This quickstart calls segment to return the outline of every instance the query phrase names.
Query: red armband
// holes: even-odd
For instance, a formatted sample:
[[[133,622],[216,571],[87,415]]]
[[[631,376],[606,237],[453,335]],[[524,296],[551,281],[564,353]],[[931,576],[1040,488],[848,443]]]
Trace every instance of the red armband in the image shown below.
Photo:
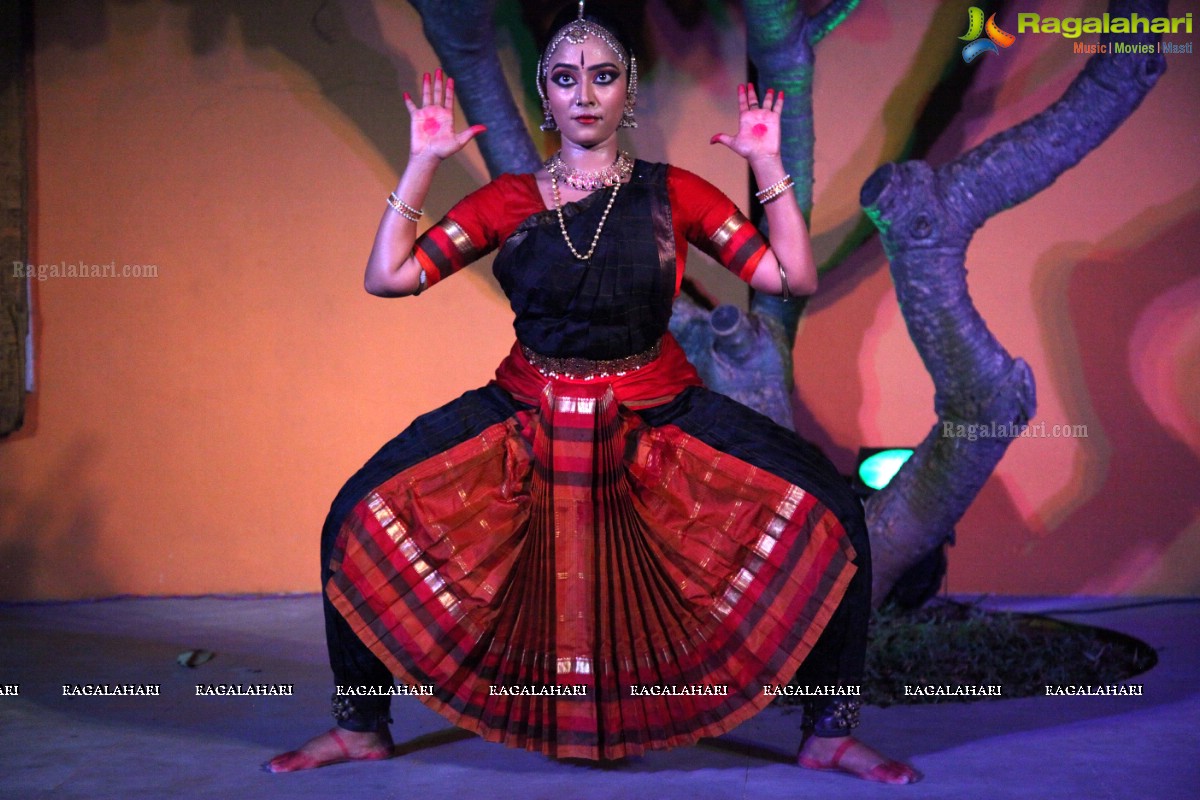
[[[480,251],[463,228],[447,216],[419,237],[414,248],[415,256],[426,273],[426,285],[430,286],[459,270],[480,256]]]
[[[749,281],[768,246],[766,241],[753,224],[739,211],[735,210],[709,237],[716,252],[718,260],[744,281]]]
[[[768,247],[768,243],[731,200],[709,182],[683,169],[671,167],[667,177],[677,242],[680,247],[685,242],[690,242],[748,283]]]

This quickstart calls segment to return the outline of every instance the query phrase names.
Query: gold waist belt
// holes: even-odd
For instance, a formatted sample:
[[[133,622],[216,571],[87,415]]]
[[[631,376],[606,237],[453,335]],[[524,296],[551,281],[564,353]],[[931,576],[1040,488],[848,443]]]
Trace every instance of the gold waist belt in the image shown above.
[[[619,377],[652,363],[661,354],[662,342],[660,340],[643,352],[620,358],[595,360],[578,357],[554,357],[537,353],[522,344],[521,350],[528,362],[544,376],[554,378],[563,378],[571,380],[588,380],[609,377]]]

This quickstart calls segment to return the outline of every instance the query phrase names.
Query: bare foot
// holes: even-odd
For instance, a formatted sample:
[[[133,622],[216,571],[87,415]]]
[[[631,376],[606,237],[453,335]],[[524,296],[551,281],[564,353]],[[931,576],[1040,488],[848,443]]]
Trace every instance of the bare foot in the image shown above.
[[[891,784],[907,784],[917,782],[923,776],[909,765],[888,758],[852,737],[826,737],[810,736],[802,743],[798,757],[798,765],[804,768],[825,771],[838,771],[866,780]]]
[[[290,772],[315,768],[348,761],[388,759],[393,755],[393,742],[387,729],[377,732],[354,732],[336,727],[306,742],[300,749],[279,755],[263,766],[265,770],[275,773]]]

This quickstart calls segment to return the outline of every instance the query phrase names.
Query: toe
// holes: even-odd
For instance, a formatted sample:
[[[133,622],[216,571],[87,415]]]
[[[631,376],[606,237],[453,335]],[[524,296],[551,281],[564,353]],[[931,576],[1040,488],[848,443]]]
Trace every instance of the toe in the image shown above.
[[[865,776],[870,780],[895,785],[902,785],[916,783],[921,777],[917,771],[911,767],[898,761],[890,760],[871,769]]]
[[[262,767],[267,771],[273,773],[284,773],[312,768],[315,764],[311,758],[298,751],[290,751],[274,757]]]

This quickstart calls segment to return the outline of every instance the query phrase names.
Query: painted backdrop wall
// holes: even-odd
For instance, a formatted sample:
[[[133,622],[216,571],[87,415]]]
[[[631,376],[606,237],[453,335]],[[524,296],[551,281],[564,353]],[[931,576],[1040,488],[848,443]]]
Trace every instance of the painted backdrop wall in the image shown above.
[[[316,590],[318,528],[335,490],[375,449],[420,413],[488,380],[513,338],[506,305],[483,262],[417,299],[381,301],[361,291],[361,272],[378,218],[407,153],[407,121],[400,95],[436,64],[411,7],[394,1],[267,3],[185,0],[35,1],[31,133],[32,265],[48,265],[33,288],[36,384],[24,430],[0,443],[0,596],[17,600],[139,594]],[[1032,365],[1038,381],[1039,421],[1071,433],[1018,439],[959,528],[947,583],[952,591],[1019,593],[1196,593],[1200,588],[1200,280],[1195,249],[1200,220],[1200,54],[1168,55],[1168,73],[1135,116],[1096,152],[1035,199],[988,222],[968,254],[972,294],[1001,342]],[[818,252],[827,257],[856,222],[861,182],[902,143],[926,90],[961,46],[968,2],[871,0],[820,46],[816,87],[817,150],[814,231]],[[848,471],[858,446],[916,443],[933,423],[932,387],[905,332],[879,246],[871,242],[827,276],[803,323],[796,355],[799,427]],[[637,156],[691,167],[744,203],[746,170],[730,152],[707,145],[710,134],[734,125],[734,88],[745,70],[741,13],[731,6],[686,31],[658,0],[648,14],[654,66],[643,75],[641,126],[627,141]],[[1006,52],[985,55],[976,83],[931,159],[944,160],[1041,110],[1058,97],[1085,61],[1065,38],[1024,33]],[[433,218],[487,175],[475,148],[443,166],[426,204]],[[536,120],[519,55],[532,45],[508,23],[501,36],[506,71]],[[713,294],[743,303],[741,285],[693,252],[691,267]],[[1099,15],[1102,2],[1024,0],[1018,10],[1065,16]],[[110,264],[123,278],[50,278],[49,265]]]

